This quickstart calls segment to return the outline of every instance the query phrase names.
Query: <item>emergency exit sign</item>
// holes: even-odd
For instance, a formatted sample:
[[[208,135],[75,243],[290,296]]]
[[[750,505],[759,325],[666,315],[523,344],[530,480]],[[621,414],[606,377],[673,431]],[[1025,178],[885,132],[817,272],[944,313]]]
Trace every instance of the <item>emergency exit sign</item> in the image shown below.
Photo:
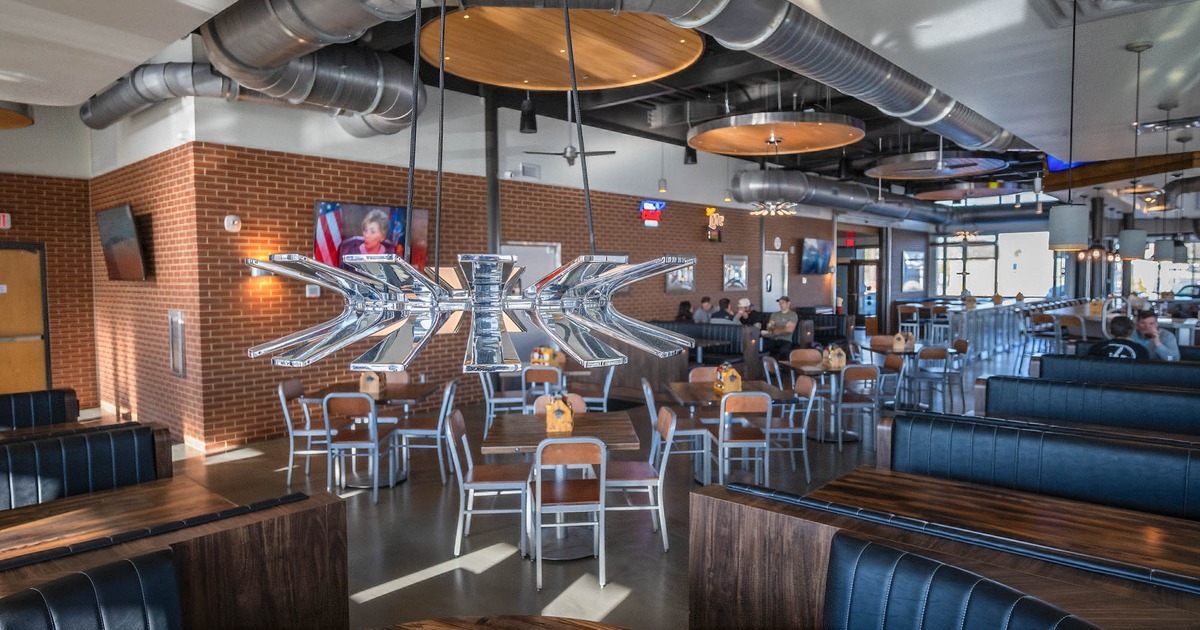
[[[0,230],[7,230],[11,228],[11,214],[7,213],[0,213]]]

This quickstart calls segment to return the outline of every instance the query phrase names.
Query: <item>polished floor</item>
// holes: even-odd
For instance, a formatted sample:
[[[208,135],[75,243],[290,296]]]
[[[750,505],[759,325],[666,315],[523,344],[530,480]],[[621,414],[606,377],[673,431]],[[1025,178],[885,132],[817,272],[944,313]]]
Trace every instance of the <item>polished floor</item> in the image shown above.
[[[518,552],[518,515],[477,516],[460,558],[453,557],[458,495],[453,481],[442,486],[432,451],[417,451],[413,456],[413,472],[409,481],[381,491],[378,505],[372,505],[369,490],[343,492],[348,505],[350,611],[352,628],[373,628],[404,621],[463,615],[496,614],[540,614],[584,618],[635,629],[686,628],[687,622],[688,494],[699,485],[692,480],[690,465],[683,455],[670,463],[667,478],[667,523],[670,551],[664,553],[660,536],[652,530],[648,512],[613,513],[607,517],[607,586],[599,588],[595,558],[545,564],[545,588],[535,591],[534,565]],[[282,438],[204,457],[177,452],[176,473],[188,476],[235,501],[249,502],[285,493],[287,444]],[[809,441],[813,482],[806,485],[802,468],[793,473],[783,455],[773,458],[771,485],[802,494],[870,461],[857,444],[847,443],[839,454],[836,445]],[[311,472],[306,478],[301,462],[296,469],[293,491],[324,491],[325,463],[314,458]],[[996,360],[975,363],[968,368],[968,407],[972,407],[969,385],[977,375],[1012,372],[1013,356],[1001,354]],[[482,409],[465,408],[472,446],[477,447],[481,437]],[[649,420],[644,405],[629,409],[644,445],[649,444]],[[645,458],[645,446],[636,456]]]

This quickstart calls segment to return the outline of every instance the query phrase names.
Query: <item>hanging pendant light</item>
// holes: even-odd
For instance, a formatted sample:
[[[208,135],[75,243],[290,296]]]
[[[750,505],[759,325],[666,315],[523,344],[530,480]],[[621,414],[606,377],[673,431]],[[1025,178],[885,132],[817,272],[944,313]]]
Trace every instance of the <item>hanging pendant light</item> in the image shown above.
[[[1127,260],[1136,260],[1144,258],[1147,245],[1148,234],[1146,230],[1131,228],[1122,230],[1119,234],[1118,238],[1119,246],[1119,252],[1122,259]]]
[[[519,132],[523,134],[534,134],[538,131],[535,107],[530,93],[527,91],[526,96],[522,101],[520,107],[520,111]]]
[[[1160,238],[1154,242],[1154,252],[1153,259],[1158,262],[1173,262],[1175,255],[1175,241],[1170,238]]]
[[[1067,203],[1050,209],[1048,225],[1049,233],[1049,249],[1053,251],[1079,251],[1079,261],[1086,257],[1083,252],[1089,245],[1089,217],[1090,209],[1084,205],[1073,204],[1073,169],[1068,169],[1069,182]],[[1073,146],[1076,52],[1077,21],[1078,3],[1072,2],[1071,76],[1070,83],[1069,128],[1069,143],[1068,164],[1073,163]]]
[[[1176,240],[1174,243],[1172,262],[1177,263],[1185,264],[1189,262],[1189,254],[1186,243],[1181,240]]]
[[[665,177],[665,145],[660,144],[660,177],[657,183],[657,191],[660,193],[665,193],[668,191],[667,186],[667,181]]]
[[[1135,260],[1144,258],[1147,235],[1145,230],[1130,228],[1120,230],[1118,237],[1121,258],[1125,260]],[[1136,174],[1139,149],[1138,121],[1140,117],[1140,86],[1141,54],[1153,46],[1148,42],[1137,42],[1126,45],[1126,50],[1136,53],[1137,59],[1135,85],[1135,97],[1134,122],[1132,126],[1134,138],[1133,169]],[[1133,217],[1136,218],[1138,187],[1136,179],[1130,193]]]

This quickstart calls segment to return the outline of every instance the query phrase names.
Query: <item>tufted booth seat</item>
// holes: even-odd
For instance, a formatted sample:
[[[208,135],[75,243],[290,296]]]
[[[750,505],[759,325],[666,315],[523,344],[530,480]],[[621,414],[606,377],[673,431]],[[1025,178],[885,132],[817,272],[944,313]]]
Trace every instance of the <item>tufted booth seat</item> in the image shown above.
[[[1002,584],[953,566],[878,543],[865,541],[839,532],[832,538],[825,596],[825,629],[870,628],[908,629],[931,628],[958,628],[966,630],[990,630],[1000,628],[1037,628],[1067,630],[1097,628],[1078,617]]]
[[[890,467],[896,471],[993,486],[1200,521],[1200,465],[1200,442],[1188,442],[1150,436],[1140,439],[1124,434],[1119,437],[1102,429],[1066,428],[1037,423],[937,414],[903,414],[891,420]],[[888,447],[881,431],[880,450]]]
[[[1053,354],[1041,356],[1039,377],[1047,379],[1102,383],[1145,385],[1194,389],[1200,389],[1200,363],[1148,361],[1134,361],[1104,357]]]
[[[1181,361],[1186,362],[1200,362],[1200,346],[1190,345],[1180,345]],[[1075,354],[1080,355],[1087,355],[1093,346],[1102,344],[1104,341],[1076,341],[1074,348]]]
[[[71,389],[53,389],[42,391],[0,394],[0,432],[15,429],[78,421],[79,407],[75,392]]]
[[[172,551],[165,549],[68,575],[45,584],[0,599],[0,630],[43,630],[60,629],[83,630],[119,629],[126,630],[175,630],[183,627],[179,588]]]
[[[702,339],[726,341],[726,344],[709,348],[704,351],[703,355],[705,364],[719,364],[723,362],[729,362],[734,363],[743,361],[743,326],[739,324],[721,324],[659,321],[652,321],[651,324],[696,339]]]
[[[1158,389],[1142,386],[1126,386],[1016,377],[995,376],[987,379],[984,416],[1001,418],[1039,419],[1047,422],[1060,421],[1086,423],[1189,435],[1200,435],[1200,417],[1195,413],[1200,407],[1200,390]]]
[[[0,510],[47,502],[55,499],[155,480],[160,476],[156,468],[156,446],[153,426],[138,425],[109,430],[0,444]]]

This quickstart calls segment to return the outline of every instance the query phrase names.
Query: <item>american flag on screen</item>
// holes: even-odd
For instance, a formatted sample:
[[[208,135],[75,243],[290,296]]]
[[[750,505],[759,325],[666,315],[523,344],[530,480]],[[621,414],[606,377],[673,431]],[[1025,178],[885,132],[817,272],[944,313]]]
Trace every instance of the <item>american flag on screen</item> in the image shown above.
[[[317,261],[333,266],[338,266],[340,261],[338,251],[342,238],[340,231],[340,204],[331,202],[318,202],[315,238],[314,257]]]

